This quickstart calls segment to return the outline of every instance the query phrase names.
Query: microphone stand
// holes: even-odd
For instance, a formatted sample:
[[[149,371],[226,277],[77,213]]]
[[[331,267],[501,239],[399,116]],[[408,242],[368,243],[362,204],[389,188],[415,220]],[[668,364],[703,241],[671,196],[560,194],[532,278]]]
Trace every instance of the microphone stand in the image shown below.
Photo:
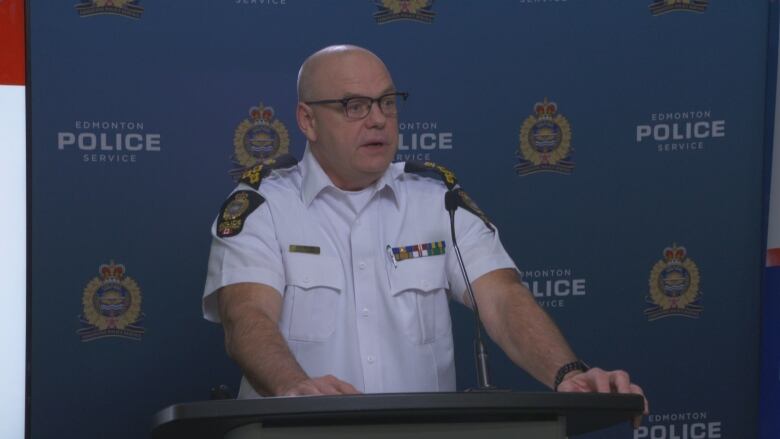
[[[475,331],[474,348],[477,376],[477,388],[472,388],[466,390],[469,392],[494,391],[501,390],[491,383],[488,362],[488,353],[482,337],[482,332],[483,326],[480,317],[477,303],[462,257],[455,235],[454,214],[458,206],[458,201],[459,197],[456,191],[461,189],[456,187],[448,191],[445,195],[445,207],[449,214],[450,220],[452,243],[461,272],[465,281],[467,290],[472,303],[475,316]]]

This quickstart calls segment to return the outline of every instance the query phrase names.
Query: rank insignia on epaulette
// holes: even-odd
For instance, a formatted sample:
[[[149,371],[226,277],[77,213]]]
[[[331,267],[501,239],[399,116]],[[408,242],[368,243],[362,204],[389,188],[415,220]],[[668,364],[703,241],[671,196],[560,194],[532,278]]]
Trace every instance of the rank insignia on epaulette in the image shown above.
[[[480,218],[491,231],[495,233],[495,230],[487,216],[477,205],[466,192],[462,189],[459,188],[454,191],[458,196],[459,202],[459,206],[467,210],[475,215]]]
[[[457,184],[457,179],[452,171],[445,167],[432,162],[424,162],[424,166],[429,168],[440,174],[445,183],[450,190]]]
[[[244,223],[249,214],[250,214],[266,200],[261,195],[253,191],[237,191],[224,203],[220,211],[217,224],[217,236],[221,238],[230,237],[237,235],[242,231]]]
[[[262,178],[262,172],[265,165],[263,164],[259,164],[248,169],[244,171],[239,180],[241,182],[246,184],[254,189],[258,189]]]
[[[445,241],[437,241],[433,242],[397,247],[392,247],[391,250],[394,260],[398,262],[409,259],[424,257],[429,256],[441,255],[445,254]]]
[[[444,182],[447,188],[451,190],[456,187],[458,183],[457,179],[452,171],[445,167],[432,162],[406,161],[404,170],[411,173],[427,175],[432,177],[434,176]]]
[[[264,162],[245,169],[237,169],[230,172],[234,175],[240,175],[238,181],[247,185],[256,190],[259,188],[261,181],[265,178],[274,170],[294,166],[299,161],[291,155],[286,154],[273,159],[269,159]]]

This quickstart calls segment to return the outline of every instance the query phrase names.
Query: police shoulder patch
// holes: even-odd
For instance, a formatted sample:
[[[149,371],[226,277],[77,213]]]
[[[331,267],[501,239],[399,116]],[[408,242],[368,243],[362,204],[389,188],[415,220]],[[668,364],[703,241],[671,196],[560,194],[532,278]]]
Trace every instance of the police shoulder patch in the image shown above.
[[[223,204],[217,222],[217,236],[221,238],[236,236],[242,231],[244,223],[247,217],[262,204],[265,200],[261,195],[253,191],[241,190],[234,192]]]

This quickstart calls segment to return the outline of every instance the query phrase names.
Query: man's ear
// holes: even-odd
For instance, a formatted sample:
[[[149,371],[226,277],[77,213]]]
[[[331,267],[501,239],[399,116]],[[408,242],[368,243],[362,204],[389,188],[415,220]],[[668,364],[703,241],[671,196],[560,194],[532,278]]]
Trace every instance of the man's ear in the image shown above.
[[[316,131],[316,121],[311,107],[299,101],[296,108],[296,117],[299,128],[310,143],[316,142],[317,138]]]

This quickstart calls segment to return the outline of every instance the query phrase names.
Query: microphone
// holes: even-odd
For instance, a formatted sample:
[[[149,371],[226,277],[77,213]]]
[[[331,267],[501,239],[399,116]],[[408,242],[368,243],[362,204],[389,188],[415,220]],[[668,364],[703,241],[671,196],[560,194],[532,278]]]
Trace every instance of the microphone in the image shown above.
[[[445,193],[445,209],[449,212],[451,217],[454,217],[454,213],[458,206],[459,201],[458,196],[453,190],[450,190]],[[453,234],[453,241],[454,239],[454,231]]]
[[[489,374],[488,357],[488,353],[482,337],[482,331],[483,327],[479,313],[477,302],[469,280],[457,242],[455,233],[454,216],[456,210],[460,202],[460,196],[459,191],[462,191],[457,184],[445,193],[445,209],[449,212],[452,243],[461,272],[466,284],[467,290],[472,303],[475,316],[475,328],[474,351],[478,383],[477,388],[467,389],[467,391],[492,391],[498,389],[491,382]]]
[[[495,233],[495,230],[486,216],[461,188],[455,176],[449,169],[431,162],[406,161],[404,171],[417,174],[428,175],[443,182],[447,188],[445,195],[445,209],[449,211],[452,243],[461,272],[465,281],[468,293],[472,303],[475,315],[475,335],[474,346],[478,385],[477,389],[470,389],[466,391],[488,391],[501,390],[492,385],[489,377],[488,358],[487,350],[482,337],[483,326],[479,314],[478,306],[465,267],[455,235],[454,214],[459,205],[482,220],[490,231]]]

